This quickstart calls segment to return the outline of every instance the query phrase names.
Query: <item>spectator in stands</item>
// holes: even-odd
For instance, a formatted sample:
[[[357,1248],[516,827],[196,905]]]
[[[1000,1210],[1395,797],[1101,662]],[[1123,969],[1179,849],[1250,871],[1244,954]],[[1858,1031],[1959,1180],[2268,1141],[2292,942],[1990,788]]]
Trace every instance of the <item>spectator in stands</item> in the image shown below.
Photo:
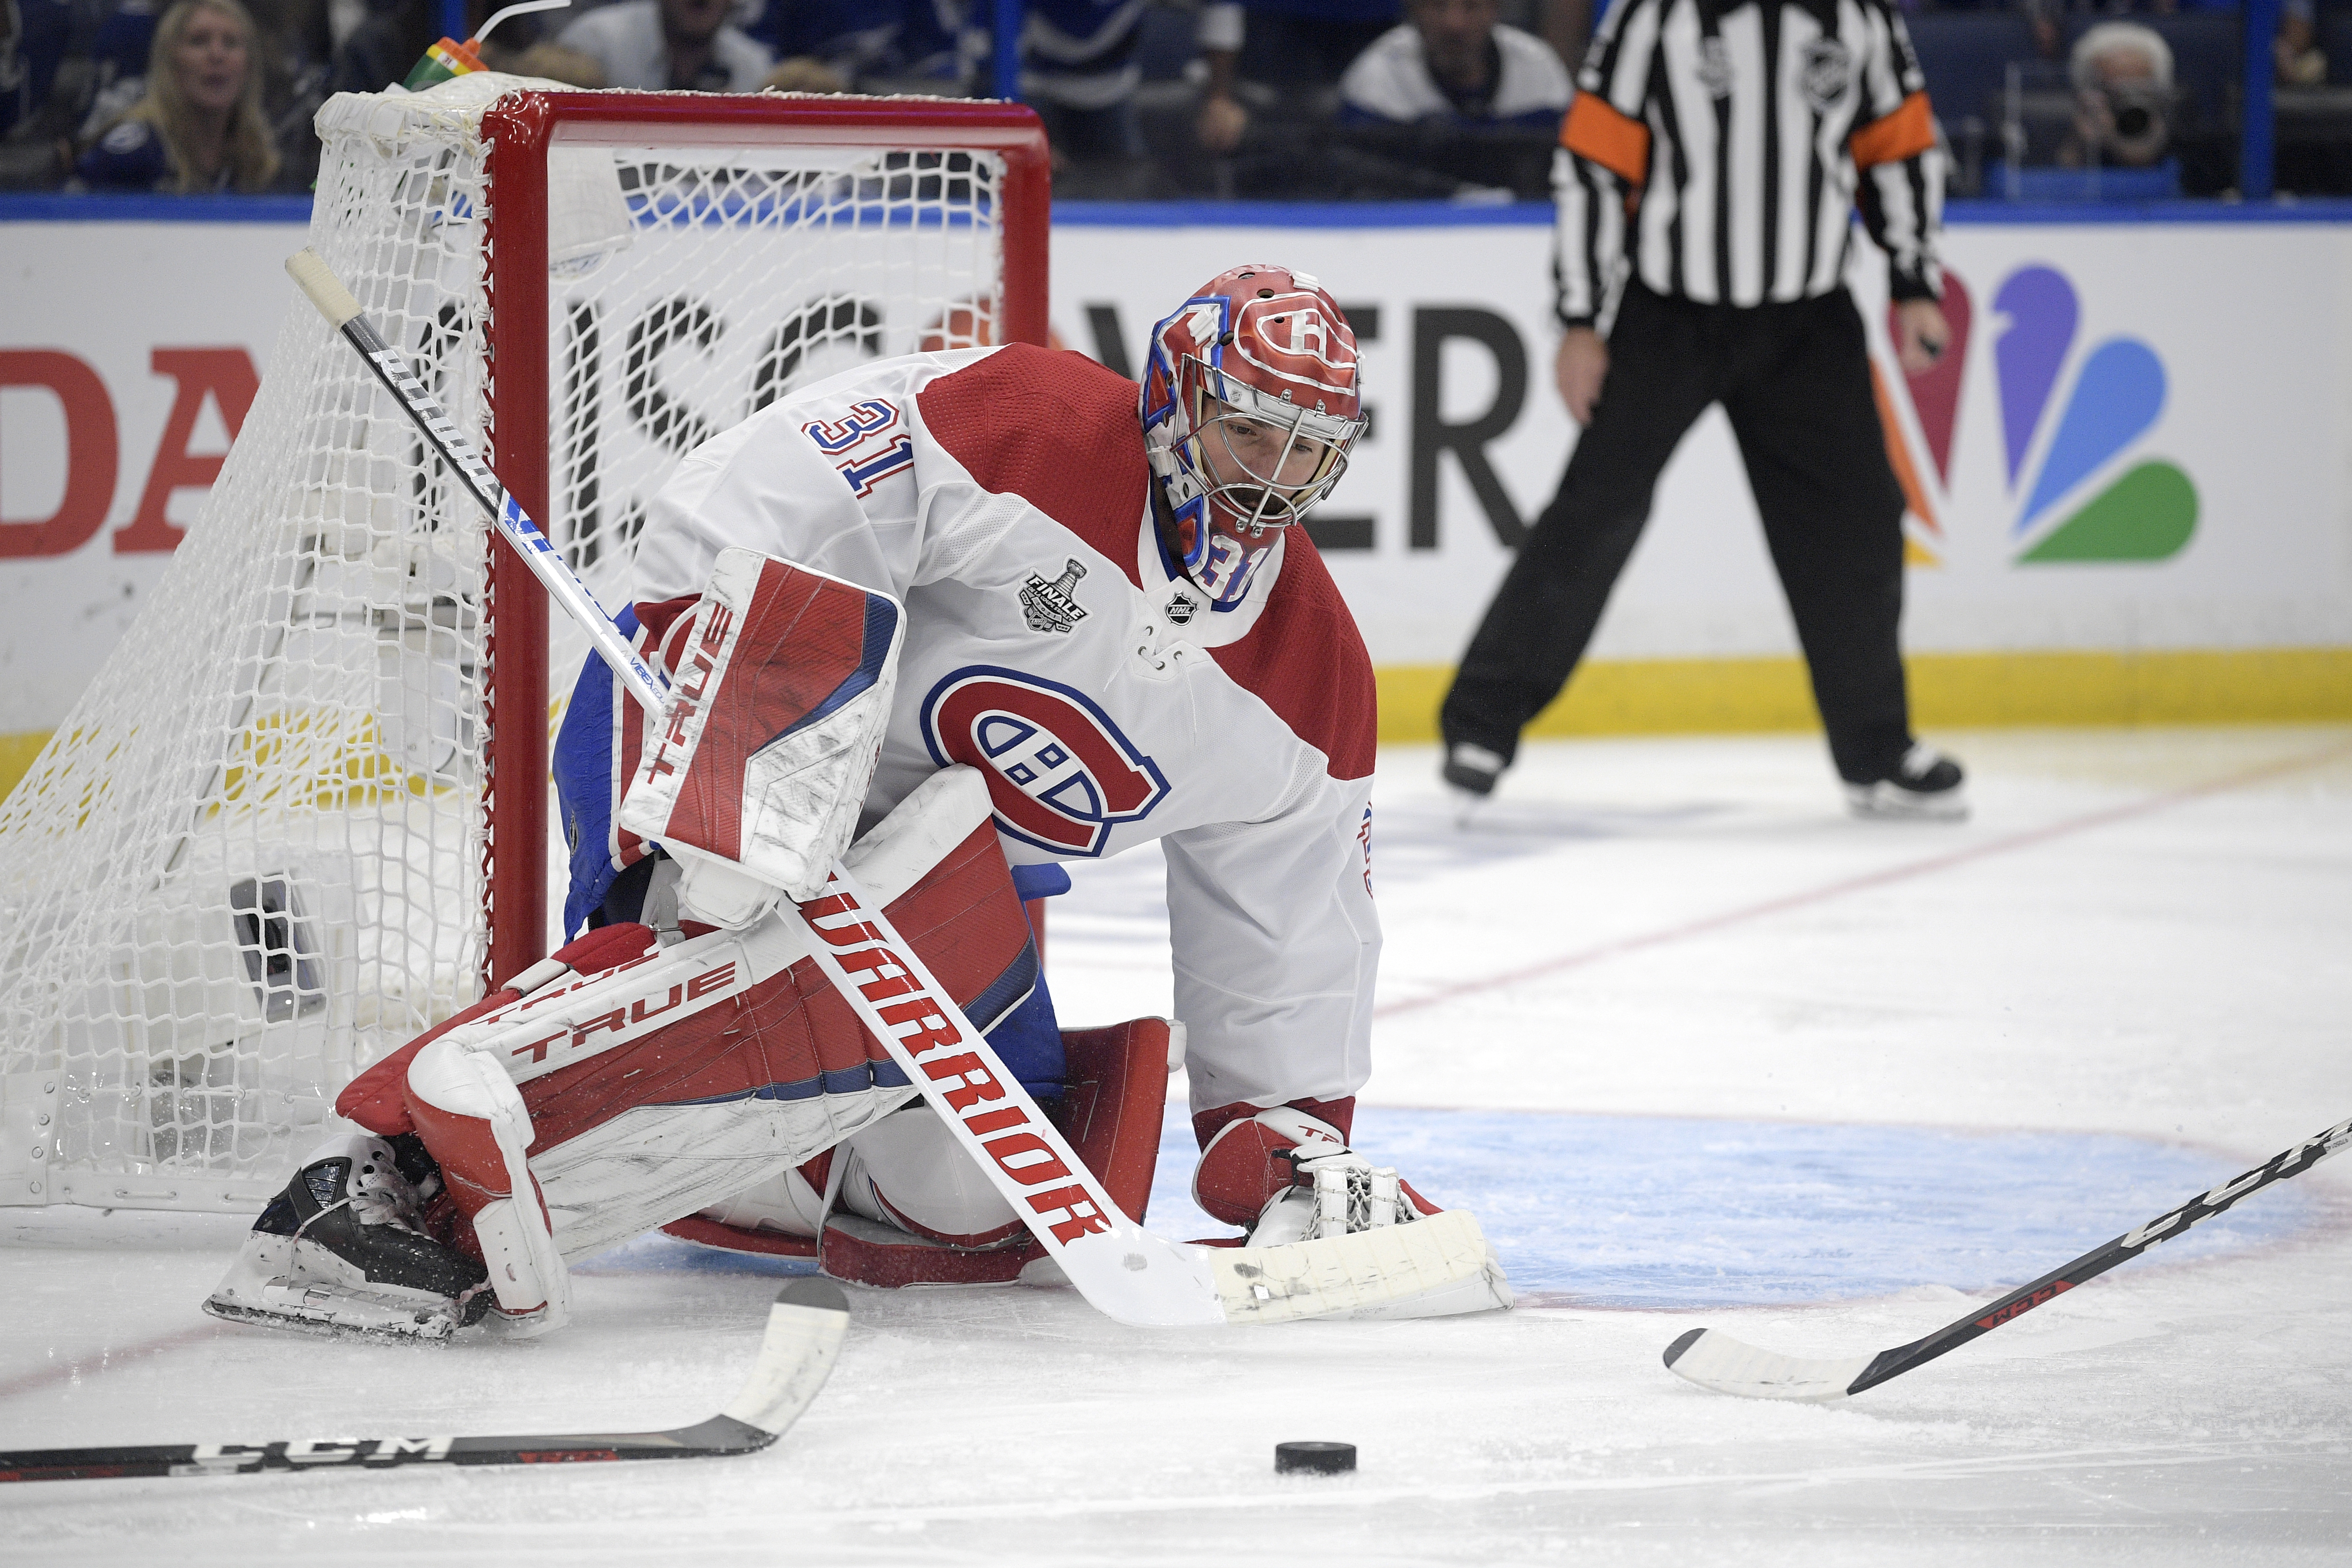
[[[843,75],[815,57],[796,56],[779,62],[761,81],[761,90],[826,95],[841,94],[849,90],[849,84]]]
[[[73,19],[71,6],[56,0],[0,0],[0,135],[5,135],[37,114],[47,100],[58,68],[64,57]]]
[[[1357,58],[1340,80],[1343,121],[1435,124],[1472,127],[1507,126],[1555,130],[1573,94],[1569,72],[1549,45],[1529,33],[1499,23],[1499,0],[1407,0],[1407,22],[1382,35]]]
[[[2165,157],[2169,133],[2167,117],[2174,94],[2174,60],[2169,44],[2155,30],[2135,22],[2103,22],[2084,31],[2071,52],[2069,68],[2075,97],[2074,132],[2057,153],[2061,165],[2078,167],[2094,163],[2131,167],[2151,167]]]
[[[404,80],[419,58],[441,35],[438,8],[434,0],[358,0],[362,15],[344,31],[334,49],[331,87],[334,91],[375,92]]]
[[[769,48],[728,23],[732,0],[625,0],[598,8],[564,29],[558,42],[596,60],[610,86],[644,89],[680,89],[740,92],[757,90],[776,63]]]
[[[610,85],[597,58],[550,40],[501,50],[495,40],[487,44],[480,54],[488,69],[516,75],[537,78],[583,89],[601,89]]]
[[[261,72],[263,110],[270,127],[271,141],[282,162],[278,183],[287,188],[306,189],[315,182],[320,153],[314,125],[316,112],[331,90],[332,44],[325,0],[246,0],[256,25],[256,56]]]
[[[1141,72],[1133,57],[1145,6],[1131,0],[1029,0],[1022,47],[1021,95],[1041,115],[1057,160],[1131,163],[1148,155],[1134,98]]]
[[[77,175],[91,187],[191,193],[267,190],[278,174],[281,162],[261,104],[261,79],[253,19],[238,0],[176,0],[156,26],[141,100],[97,137],[77,163]]]
[[[1202,148],[1215,154],[1230,153],[1239,146],[1251,121],[1236,91],[1236,82],[1244,79],[1311,103],[1317,89],[1333,88],[1352,61],[1397,22],[1399,0],[1223,0],[1203,6],[1198,37],[1209,74],[1195,128]]]
[[[93,0],[0,0],[0,189],[46,189],[59,184],[72,169],[75,131],[81,124],[96,85],[94,64],[88,51],[99,20]]]
[[[2273,47],[2277,83],[2285,86],[2306,87],[2322,85],[2326,79],[2328,58],[2316,44],[2315,0],[2284,0]]]
[[[1595,6],[1592,0],[1538,0],[1533,19],[1537,30],[1571,72],[1580,61],[1590,41],[1593,25]]]
[[[127,112],[145,93],[145,79],[160,11],[154,0],[99,0],[100,16],[88,47],[93,68],[92,93],[79,135],[84,143]]]
[[[844,91],[869,74],[895,75],[908,31],[910,5],[921,7],[914,21],[930,23],[929,0],[756,0],[757,14],[745,21],[740,6],[732,18],[751,38],[768,47],[778,63],[768,85],[781,90]]]

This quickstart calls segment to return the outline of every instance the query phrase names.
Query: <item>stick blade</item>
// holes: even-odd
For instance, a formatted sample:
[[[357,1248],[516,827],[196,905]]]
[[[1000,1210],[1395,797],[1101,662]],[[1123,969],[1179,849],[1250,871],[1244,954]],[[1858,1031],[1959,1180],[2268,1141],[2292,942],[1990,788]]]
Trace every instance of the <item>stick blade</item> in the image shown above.
[[[1217,1325],[1228,1321],[1205,1255],[1208,1249],[1171,1241],[1136,1225],[1123,1224],[1109,1231],[1086,1234],[1066,1244],[1056,1260],[1067,1279],[1095,1309],[1129,1326],[1173,1327]]]
[[[1748,1397],[1822,1403],[1844,1397],[1872,1362],[1870,1356],[1825,1360],[1790,1357],[1766,1351],[1714,1330],[1697,1328],[1679,1337],[1664,1352],[1664,1365],[1677,1375],[1711,1391]]]
[[[790,1427],[822,1389],[836,1362],[849,1324],[848,1300],[838,1284],[818,1277],[796,1279],[783,1289],[772,1306],[759,1357],[752,1373],[721,1415],[765,1432],[772,1440]]]

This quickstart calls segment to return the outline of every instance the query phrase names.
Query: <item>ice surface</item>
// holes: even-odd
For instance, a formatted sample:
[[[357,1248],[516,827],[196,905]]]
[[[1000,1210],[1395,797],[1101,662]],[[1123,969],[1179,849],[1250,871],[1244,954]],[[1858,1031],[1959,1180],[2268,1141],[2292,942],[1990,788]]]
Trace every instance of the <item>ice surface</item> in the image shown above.
[[[1425,750],[1385,753],[1374,841],[1388,952],[1359,1144],[1438,1196],[1478,1210],[1532,1305],[1473,1320],[1168,1333],[1120,1329],[1064,1290],[850,1291],[856,1322],[835,1378],[794,1431],[760,1458],[674,1465],[52,1484],[0,1489],[0,1563],[124,1562],[892,1563],[2295,1563],[2352,1561],[2352,1159],[2323,1166],[1917,1372],[1830,1408],[1735,1401],[1685,1385],[1658,1364],[1668,1341],[1705,1323],[1786,1354],[1850,1357],[1906,1342],[2352,1111],[2352,731],[2252,729],[1937,736],[1971,763],[1977,816],[1958,828],[1845,821],[1816,742],[1798,736],[1537,746],[1470,833],[1452,828]],[[243,1227],[228,1218],[0,1210],[0,1446],[675,1426],[715,1411],[748,1365],[779,1267],[647,1237],[582,1268],[575,1327],[522,1346],[374,1347],[306,1341],[213,1322],[194,1310]],[[1048,961],[1063,1017],[1087,1024],[1165,1008],[1169,993],[1155,857],[1085,867],[1054,912]],[[1274,1478],[1272,1445],[1294,1437],[1357,1443],[1352,1478]],[[1154,1226],[1189,1231],[1180,1119],[1172,1118]]]

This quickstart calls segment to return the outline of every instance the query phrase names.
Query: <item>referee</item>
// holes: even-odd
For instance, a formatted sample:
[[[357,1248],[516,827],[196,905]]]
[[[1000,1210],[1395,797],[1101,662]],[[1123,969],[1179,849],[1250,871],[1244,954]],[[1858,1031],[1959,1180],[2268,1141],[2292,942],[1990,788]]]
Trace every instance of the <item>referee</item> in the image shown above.
[[[1535,524],[1472,641],[1442,709],[1445,781],[1474,798],[1487,795],[1516,753],[1519,732],[1569,680],[1648,516],[1660,470],[1704,409],[1719,401],[1729,417],[1811,676],[1814,695],[1852,809],[1864,816],[1963,816],[1961,768],[1911,736],[1897,632],[1903,589],[1902,496],[1885,453],[1859,314],[1843,281],[1854,205],[1887,260],[1904,368],[1917,373],[1939,357],[1948,337],[1935,248],[1944,174],[1928,102],[1904,24],[1886,0],[1617,0],[1590,47],[1555,159],[1559,385],[1570,413],[1584,428],[1556,496]]]

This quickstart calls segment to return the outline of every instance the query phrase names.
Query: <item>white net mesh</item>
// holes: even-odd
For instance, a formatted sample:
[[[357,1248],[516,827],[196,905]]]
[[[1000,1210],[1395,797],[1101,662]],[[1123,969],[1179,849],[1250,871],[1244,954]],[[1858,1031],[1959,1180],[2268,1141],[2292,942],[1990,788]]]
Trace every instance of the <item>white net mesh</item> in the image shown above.
[[[0,816],[0,1202],[243,1209],[271,1194],[327,1123],[333,1097],[356,1071],[479,995],[490,933],[487,873],[491,858],[544,868],[548,846],[492,840],[488,776],[488,531],[355,355],[297,298],[257,400],[204,513],[137,621]],[[991,153],[829,146],[666,147],[652,129],[638,146],[552,147],[546,173],[551,278],[546,321],[488,319],[482,112],[514,79],[469,75],[425,94],[336,98],[319,117],[325,153],[310,238],[390,342],[408,353],[463,430],[482,440],[494,347],[550,354],[548,531],[609,607],[621,604],[647,499],[688,448],[797,385],[877,355],[987,342],[1001,313],[1000,162]],[[567,692],[586,645],[557,618],[549,690]]]

